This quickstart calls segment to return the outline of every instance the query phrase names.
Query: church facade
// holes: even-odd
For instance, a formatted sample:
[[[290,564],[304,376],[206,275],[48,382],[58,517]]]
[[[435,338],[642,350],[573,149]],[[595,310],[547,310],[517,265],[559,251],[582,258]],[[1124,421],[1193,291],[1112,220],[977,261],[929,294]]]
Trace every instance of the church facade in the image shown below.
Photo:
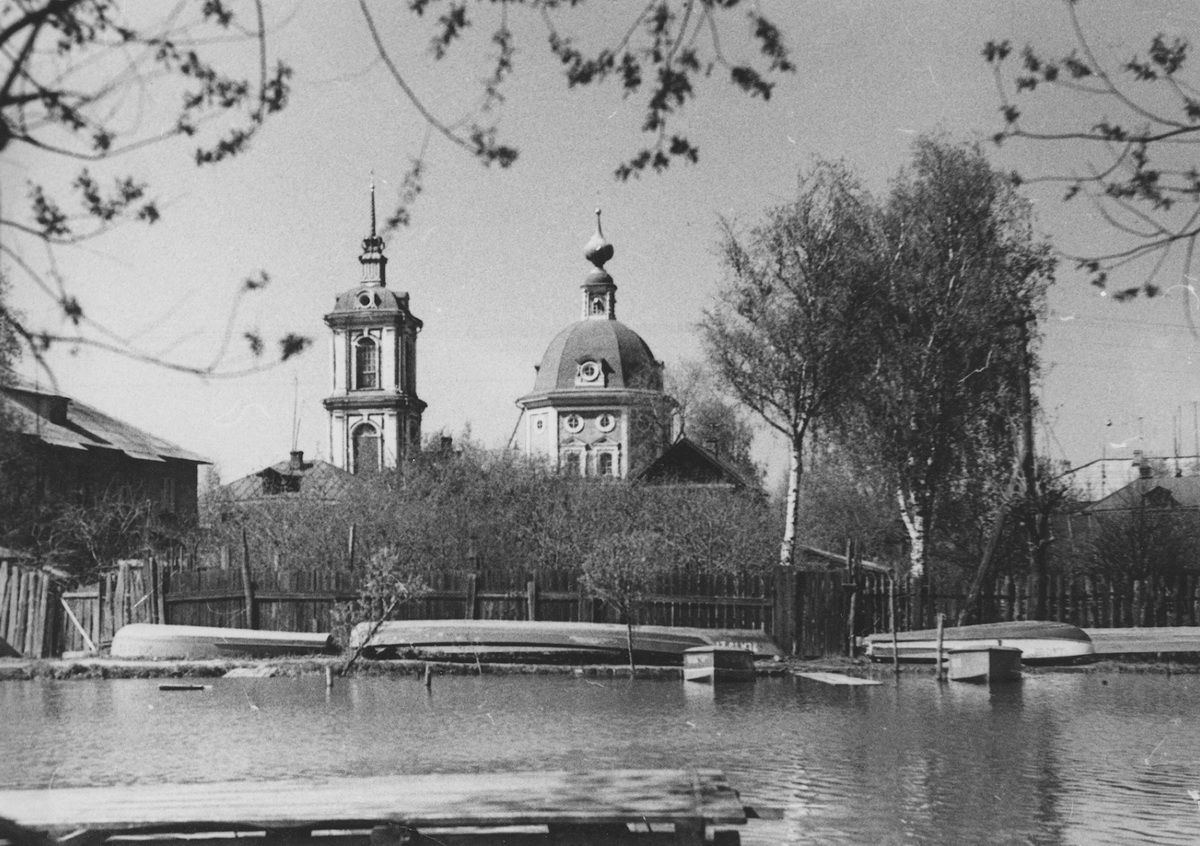
[[[663,391],[663,363],[655,359],[647,343],[634,331],[616,319],[616,285],[604,266],[614,256],[613,246],[604,239],[597,210],[597,232],[585,247],[585,258],[594,265],[581,286],[581,318],[561,331],[550,343],[537,367],[533,390],[516,401],[521,413],[512,445],[525,454],[544,458],[561,472],[590,477],[628,478],[660,455],[668,444],[675,404]]]
[[[388,290],[383,240],[376,233],[374,188],[371,195],[371,227],[359,258],[363,274],[358,285],[337,295],[334,310],[323,317],[331,331],[332,393],[322,401],[328,415],[330,459],[335,466],[353,473],[372,472],[392,467],[420,451],[421,421],[426,405],[418,396],[416,388],[416,343],[423,324],[410,310],[408,292]]]

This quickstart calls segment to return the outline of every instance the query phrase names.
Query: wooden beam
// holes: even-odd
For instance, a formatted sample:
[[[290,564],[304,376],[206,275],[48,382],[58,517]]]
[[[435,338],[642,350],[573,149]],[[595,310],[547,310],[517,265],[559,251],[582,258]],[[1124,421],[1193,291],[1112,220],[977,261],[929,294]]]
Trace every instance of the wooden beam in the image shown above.
[[[673,824],[689,844],[705,825],[744,825],[747,816],[737,794],[718,770],[616,770],[612,771],[417,775],[198,784],[150,784],[127,786],[0,791],[0,814],[28,828],[57,834],[82,829],[111,832],[221,831],[229,826],[259,829],[350,829],[392,824],[417,828],[515,825],[602,826],[632,822]]]

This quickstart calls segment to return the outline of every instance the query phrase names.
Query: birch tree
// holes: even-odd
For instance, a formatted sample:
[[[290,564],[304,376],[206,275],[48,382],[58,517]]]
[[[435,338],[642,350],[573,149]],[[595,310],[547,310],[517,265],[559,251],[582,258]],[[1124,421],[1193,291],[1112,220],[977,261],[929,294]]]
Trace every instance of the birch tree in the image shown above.
[[[804,469],[804,446],[818,420],[838,410],[856,395],[867,359],[866,316],[874,296],[873,249],[876,227],[872,201],[848,170],[840,164],[819,163],[801,182],[796,201],[768,211],[763,222],[742,238],[731,224],[725,222],[721,250],[726,275],[713,308],[706,312],[701,326],[709,360],[734,395],[786,439],[789,452],[785,522],[778,560],[783,566],[792,566],[799,525],[799,495]]]
[[[895,181],[884,208],[879,297],[871,311],[870,335],[876,345],[868,383],[856,402],[862,425],[855,428],[854,447],[879,460],[894,479],[896,501],[909,538],[910,570],[916,577],[924,574],[939,500],[958,494],[967,496],[990,479],[1001,485],[1012,472],[1023,368],[1036,369],[1036,356],[1026,356],[1026,335],[1036,338],[1036,326],[1029,323],[1040,312],[1053,265],[1047,246],[1034,240],[1027,208],[976,147],[925,136],[916,143],[912,166]]]

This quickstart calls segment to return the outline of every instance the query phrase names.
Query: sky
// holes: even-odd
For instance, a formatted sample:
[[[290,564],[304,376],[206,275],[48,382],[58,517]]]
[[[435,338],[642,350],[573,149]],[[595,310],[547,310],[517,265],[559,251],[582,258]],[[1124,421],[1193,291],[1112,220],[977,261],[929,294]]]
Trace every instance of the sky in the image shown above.
[[[762,2],[757,4],[780,26],[798,72],[779,79],[770,100],[749,99],[714,73],[676,122],[700,148],[700,162],[620,184],[612,170],[641,147],[642,103],[609,86],[568,90],[537,20],[511,16],[520,53],[500,116],[501,140],[521,149],[511,169],[487,168],[428,131],[380,63],[356,4],[266,3],[272,50],[295,67],[290,106],[267,124],[246,155],[207,169],[192,166],[188,144],[169,140],[122,159],[118,167],[146,176],[164,215],[153,227],[131,224],[54,255],[17,243],[27,260],[58,274],[97,323],[146,353],[188,364],[206,364],[215,357],[231,324],[236,335],[225,365],[238,366],[240,333],[252,328],[271,338],[295,331],[315,339],[308,353],[265,372],[234,379],[198,378],[84,346],[56,345],[47,356],[60,391],[209,458],[227,482],[284,458],[293,445],[310,457],[329,458],[327,417],[320,401],[332,391],[329,334],[322,321],[338,293],[358,284],[361,243],[369,228],[369,187],[374,179],[382,219],[413,156],[427,150],[426,180],[410,226],[387,236],[388,287],[409,292],[412,311],[426,324],[418,342],[418,393],[428,404],[423,427],[503,447],[517,422],[516,399],[533,387],[534,365],[558,330],[579,317],[579,286],[590,267],[582,257],[599,206],[616,256],[606,265],[618,286],[617,318],[639,332],[668,368],[702,355],[697,326],[722,277],[716,246],[722,218],[744,227],[794,196],[798,175],[819,158],[843,159],[878,194],[909,158],[915,137],[933,131],[964,140],[987,139],[1001,127],[995,82],[980,53],[986,40],[1008,39],[1064,53],[1070,46],[1069,21],[1062,5],[1042,2]],[[1200,452],[1198,350],[1188,319],[1196,297],[1179,287],[1151,300],[1115,304],[1064,263],[1052,289],[1043,334],[1038,451],[1076,465],[1141,449],[1160,455]],[[383,37],[412,87],[443,117],[454,121],[475,102],[489,51],[483,18],[458,52],[439,63],[428,52],[429,23],[382,1],[370,3]],[[1194,3],[1080,4],[1086,28],[1104,54],[1126,58],[1162,28],[1171,33],[1195,16]],[[1102,249],[1113,237],[1101,218],[1084,203],[1062,204],[1055,191],[1031,189],[1038,229],[1065,250]],[[65,179],[62,162],[13,148],[0,163],[0,208],[7,218],[24,199],[29,181]],[[585,44],[611,43],[641,4],[592,2],[559,20]],[[1061,173],[1084,164],[1077,153],[1015,143],[998,148],[986,147],[998,168]],[[18,279],[11,299],[33,324],[68,332],[44,293]],[[170,98],[148,87],[127,104],[131,129],[152,131]],[[744,19],[734,16],[721,35],[726,54],[751,57]],[[778,479],[786,458],[765,429],[755,441],[758,456]],[[264,269],[273,281],[266,289],[237,300],[241,280]],[[1087,116],[1095,104],[1066,100],[1052,104],[1057,117]],[[28,356],[19,367],[24,377],[48,384]]]

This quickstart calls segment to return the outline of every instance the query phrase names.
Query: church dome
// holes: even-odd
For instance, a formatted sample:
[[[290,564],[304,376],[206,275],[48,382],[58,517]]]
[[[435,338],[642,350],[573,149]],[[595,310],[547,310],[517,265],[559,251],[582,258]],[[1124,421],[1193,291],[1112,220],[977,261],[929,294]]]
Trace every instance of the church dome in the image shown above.
[[[586,319],[571,324],[553,339],[546,350],[537,373],[533,394],[581,387],[578,376],[581,365],[589,361],[595,361],[604,371],[603,386],[610,389],[643,389],[662,392],[662,370],[645,341],[634,331],[615,319],[596,320]]]
[[[344,292],[337,296],[334,312],[354,312],[362,310],[387,311],[407,311],[409,298],[407,292],[396,292],[379,286],[362,285]]]

